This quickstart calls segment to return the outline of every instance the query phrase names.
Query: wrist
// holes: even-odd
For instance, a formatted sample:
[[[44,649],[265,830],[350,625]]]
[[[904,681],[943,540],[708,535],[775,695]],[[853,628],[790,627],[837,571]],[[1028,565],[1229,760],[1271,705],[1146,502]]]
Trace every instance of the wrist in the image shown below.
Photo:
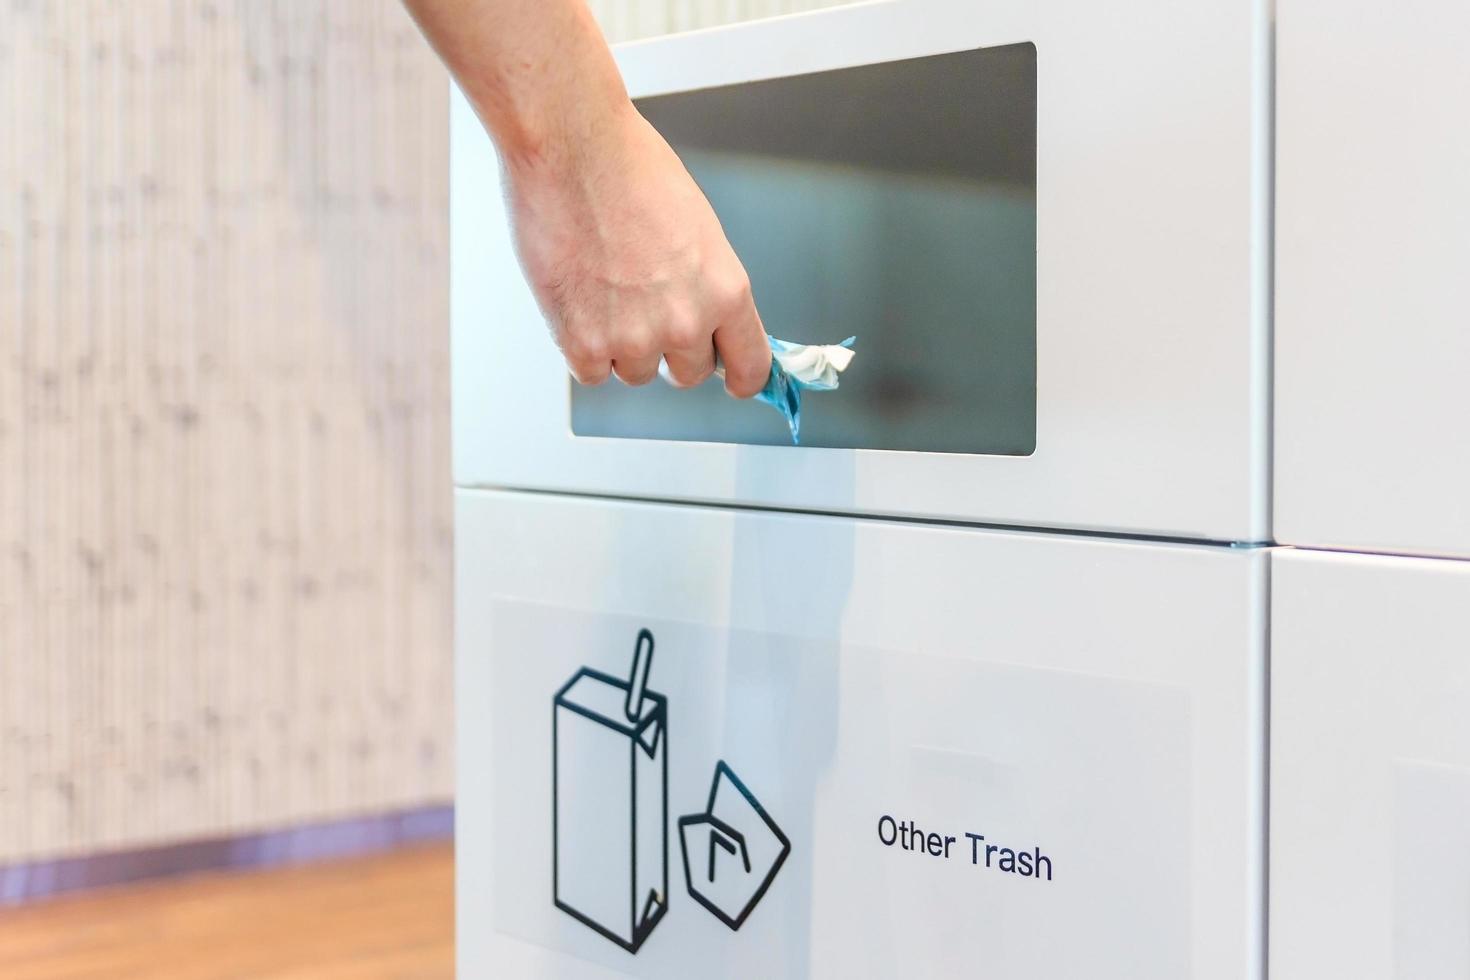
[[[501,112],[481,114],[490,117],[497,115],[501,118],[489,120],[490,129],[494,132],[502,163],[513,182],[570,178],[586,169],[591,162],[616,158],[639,115],[618,80],[614,90],[604,86],[591,87],[559,96],[544,94],[520,106],[501,107]]]

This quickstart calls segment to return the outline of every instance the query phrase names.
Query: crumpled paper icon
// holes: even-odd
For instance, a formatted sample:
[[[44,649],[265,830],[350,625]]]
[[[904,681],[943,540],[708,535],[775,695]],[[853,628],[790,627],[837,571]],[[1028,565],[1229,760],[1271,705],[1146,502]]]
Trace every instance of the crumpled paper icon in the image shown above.
[[[801,345],[767,336],[773,355],[770,373],[765,386],[754,398],[780,410],[788,423],[793,444],[799,444],[802,391],[828,391],[838,388],[840,373],[849,366],[855,354],[853,348],[856,338],[851,336],[837,345]],[[724,378],[724,365],[717,361],[715,373]],[[669,381],[666,364],[660,364],[660,374]]]
[[[725,761],[718,761],[705,813],[681,817],[678,822],[687,888],[692,898],[732,930],[739,930],[771,886],[791,851],[790,839]]]

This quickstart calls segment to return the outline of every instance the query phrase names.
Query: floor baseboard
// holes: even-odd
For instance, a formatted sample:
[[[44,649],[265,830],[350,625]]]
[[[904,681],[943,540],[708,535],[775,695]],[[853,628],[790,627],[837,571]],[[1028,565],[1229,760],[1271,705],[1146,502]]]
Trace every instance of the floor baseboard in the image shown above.
[[[352,818],[217,839],[182,842],[146,848],[0,866],[0,907],[19,905],[72,892],[212,870],[267,867],[375,853],[417,843],[453,838],[453,805],[438,805],[391,813]]]

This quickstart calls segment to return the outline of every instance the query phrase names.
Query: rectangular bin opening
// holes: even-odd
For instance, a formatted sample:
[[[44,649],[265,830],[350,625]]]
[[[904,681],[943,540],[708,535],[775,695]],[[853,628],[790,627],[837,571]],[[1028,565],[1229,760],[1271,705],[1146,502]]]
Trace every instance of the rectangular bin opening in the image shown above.
[[[808,394],[803,406],[802,446],[1029,456],[1036,444],[1036,47],[1024,43],[640,99],[637,107],[673,146],[710,200],[750,276],[758,306],[770,334],[797,343],[835,343],[855,334],[857,356],[837,392]],[[631,389],[614,380],[593,389],[571,384],[571,429],[579,436],[787,445],[791,439],[779,412],[727,398],[718,379],[684,392],[661,381]]]

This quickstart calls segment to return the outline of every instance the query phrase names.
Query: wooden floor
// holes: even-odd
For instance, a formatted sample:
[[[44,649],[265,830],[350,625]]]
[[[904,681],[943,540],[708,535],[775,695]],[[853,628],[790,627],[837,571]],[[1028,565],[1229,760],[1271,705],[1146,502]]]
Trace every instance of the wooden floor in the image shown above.
[[[0,913],[0,978],[7,980],[289,980],[424,980],[453,977],[453,850],[447,845],[433,845],[376,857],[261,872],[235,872],[174,879],[67,898]]]

